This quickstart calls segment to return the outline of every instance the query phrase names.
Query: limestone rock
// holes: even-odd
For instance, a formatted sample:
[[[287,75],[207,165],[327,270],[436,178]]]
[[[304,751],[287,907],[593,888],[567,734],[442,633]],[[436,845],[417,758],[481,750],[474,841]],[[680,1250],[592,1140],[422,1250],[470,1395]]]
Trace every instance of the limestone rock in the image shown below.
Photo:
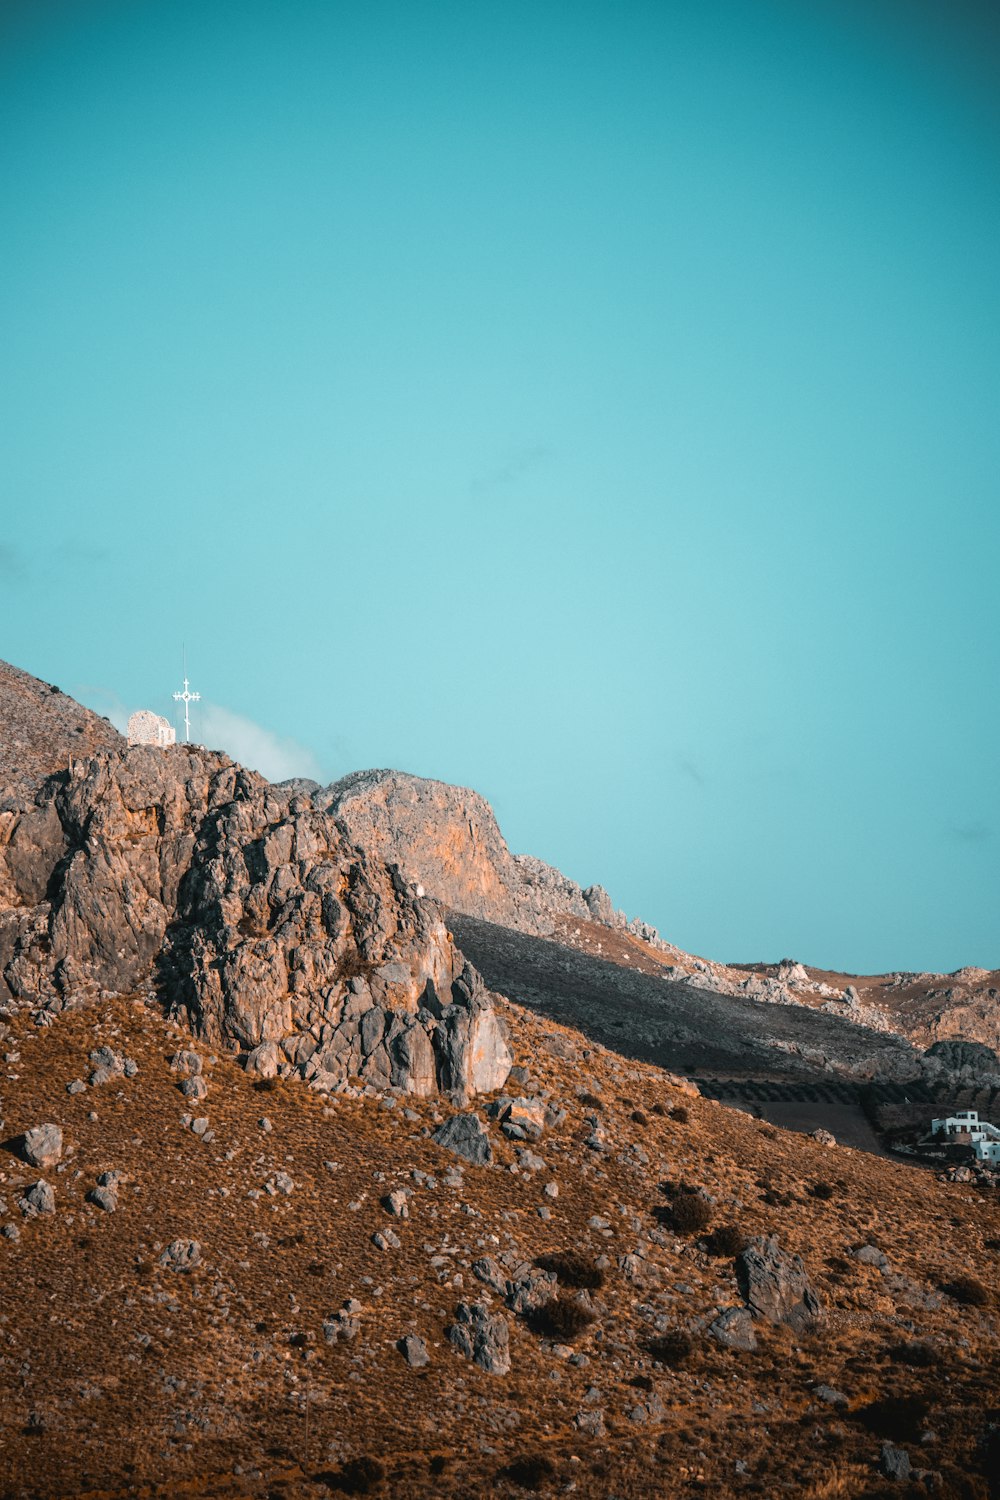
[[[33,1217],[37,1215],[47,1215],[55,1212],[55,1196],[54,1191],[50,1184],[45,1181],[41,1180],[30,1187],[19,1202],[22,1213],[25,1217]]]
[[[28,1130],[23,1137],[22,1152],[25,1160],[32,1166],[43,1169],[53,1166],[61,1159],[63,1148],[63,1137],[60,1127],[51,1123],[46,1123]]]
[[[430,1363],[430,1358],[425,1341],[417,1335],[407,1335],[399,1341],[397,1346],[410,1368],[420,1369]]]
[[[801,1257],[782,1251],[776,1237],[754,1237],[736,1259],[736,1277],[740,1292],[753,1316],[775,1323],[783,1323],[798,1331],[821,1315],[821,1304],[808,1279]]]
[[[489,1373],[501,1375],[508,1373],[511,1367],[509,1347],[509,1327],[503,1315],[493,1315],[484,1303],[459,1303],[456,1309],[456,1322],[448,1328],[448,1337],[451,1343],[476,1364]]]
[[[177,1272],[189,1272],[201,1263],[201,1245],[196,1239],[176,1239],[164,1249],[159,1258],[159,1264],[164,1268]]]
[[[43,1015],[85,998],[157,988],[173,1015],[209,1044],[242,1053],[249,1072],[263,1079],[297,1073],[331,1093],[355,1078],[375,1088],[427,1096],[440,1088],[464,1097],[501,1087],[513,1060],[504,1023],[481,979],[456,949],[439,909],[390,865],[355,844],[341,820],[300,792],[283,792],[220,754],[180,744],[165,751],[144,746],[103,751],[38,789],[34,804],[0,813],[0,1001],[30,999]],[[92,1056],[92,1086],[133,1075],[135,1064],[106,1046]],[[170,1064],[187,1081],[203,1077],[198,1054],[183,1048]],[[204,1086],[188,1081],[184,1093],[196,1099]]]
[[[710,1336],[725,1347],[744,1352],[753,1352],[758,1346],[751,1313],[742,1308],[729,1308],[722,1312],[709,1326],[708,1331]]]
[[[489,1165],[494,1158],[488,1133],[479,1117],[472,1113],[454,1116],[435,1131],[431,1139],[441,1146],[475,1165]]]

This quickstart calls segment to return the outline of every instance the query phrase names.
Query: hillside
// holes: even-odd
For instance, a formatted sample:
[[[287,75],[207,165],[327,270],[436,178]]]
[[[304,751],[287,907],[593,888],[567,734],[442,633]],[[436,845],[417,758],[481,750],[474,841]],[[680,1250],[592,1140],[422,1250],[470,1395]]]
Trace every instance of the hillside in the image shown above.
[[[0,1185],[4,1305],[0,1317],[0,1493],[41,1496],[321,1496],[328,1493],[430,1496],[553,1494],[640,1496],[996,1496],[1000,1204],[922,1171],[788,1134],[699,1098],[653,1065],[629,1062],[517,1006],[499,1002],[518,1064],[508,1093],[475,1106],[493,1161],[474,1166],[431,1138],[456,1107],[434,1098],[320,1098],[299,1080],[256,1080],[148,1004],[124,998],[65,1013],[41,1028],[20,1012],[4,1036],[3,1097],[7,1136]],[[62,1130],[61,1158],[40,1169],[19,1159],[21,1133],[47,1121]],[[181,1093],[191,1075],[208,1086],[196,1103]],[[910,1468],[909,1488],[883,1476]]]
[[[100,749],[121,746],[122,738],[109,722],[88,710],[54,687],[0,660],[0,808],[5,793],[23,797],[33,791],[47,775],[66,769],[70,756],[86,757]]]
[[[1000,970],[964,969],[953,975],[893,973],[869,977],[825,971],[789,960],[771,964],[729,964],[692,955],[666,940],[643,918],[627,919],[599,884],[583,888],[541,860],[510,852],[489,804],[474,791],[389,770],[357,772],[323,789],[312,783],[294,783],[294,788],[337,816],[355,841],[395,864],[453,912],[537,938],[549,938],[610,962],[639,969],[704,991],[770,1006],[797,1006],[831,1015],[861,1032],[843,1052],[846,1059],[870,1046],[872,1032],[898,1036],[920,1051],[946,1040],[974,1041],[1000,1055]],[[773,1016],[760,1021],[764,1031],[783,1028]],[[827,1036],[838,1030],[817,1021],[817,1031]],[[1000,1076],[1000,1062],[985,1069]]]
[[[423,834],[420,785],[403,789],[411,811],[393,812],[386,781],[360,776],[332,797],[304,784],[275,787],[214,751],[109,747],[62,763],[53,721],[32,710],[34,765],[51,768],[0,815],[0,1275],[0,1494],[22,1497],[301,1497],[340,1493],[427,1497],[572,1493],[584,1497],[937,1495],[996,1500],[999,1199],[992,1185],[964,1183],[782,1129],[704,1097],[681,1070],[807,1081],[928,1073],[907,1041],[849,1018],[850,1005],[776,1003],[769,985],[810,986],[793,967],[777,978],[692,961],[546,867],[502,855],[486,804],[465,803],[467,833],[448,841],[448,789],[434,791]],[[447,899],[498,904],[506,923],[446,913],[431,895],[443,847],[452,868]],[[420,847],[422,872],[398,867],[404,830]]]

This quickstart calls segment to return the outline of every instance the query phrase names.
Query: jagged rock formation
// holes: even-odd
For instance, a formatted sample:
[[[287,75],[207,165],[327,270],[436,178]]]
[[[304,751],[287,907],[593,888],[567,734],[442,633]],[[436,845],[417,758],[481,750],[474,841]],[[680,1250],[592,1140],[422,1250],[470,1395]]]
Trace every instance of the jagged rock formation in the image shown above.
[[[99,749],[119,747],[124,741],[111,724],[62,693],[59,688],[46,683],[4,662],[0,662],[0,808],[4,805],[4,795],[30,792],[49,774],[66,768],[72,756],[89,756]]]
[[[0,995],[54,1011],[94,993],[131,993],[154,984],[171,1008],[212,1044],[241,1049],[258,1072],[298,1072],[320,1088],[339,1089],[350,1079],[421,1095],[443,1088],[462,1095],[500,1087],[512,1062],[502,1023],[478,975],[455,948],[436,903],[416,893],[398,871],[355,845],[337,819],[300,796],[289,797],[221,755],[179,746],[168,751],[142,748],[105,752],[46,783],[33,803],[0,812]]]
[[[396,864],[449,908],[540,936],[549,936],[565,917],[598,922],[655,939],[655,930],[639,920],[629,924],[623,913],[616,911],[606,891],[598,885],[583,888],[540,859],[510,853],[489,803],[475,791],[390,770],[357,771],[325,788],[298,780],[287,787],[309,793],[315,806],[330,810],[342,821],[355,842]]]

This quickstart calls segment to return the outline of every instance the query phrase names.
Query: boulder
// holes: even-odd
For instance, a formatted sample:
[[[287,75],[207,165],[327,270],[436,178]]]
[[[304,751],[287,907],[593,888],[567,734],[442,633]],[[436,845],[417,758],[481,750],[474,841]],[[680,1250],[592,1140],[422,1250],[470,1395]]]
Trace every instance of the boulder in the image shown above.
[[[911,1471],[911,1463],[908,1453],[903,1449],[887,1441],[882,1443],[880,1455],[880,1470],[888,1479],[902,1482],[909,1479]]]
[[[408,1335],[399,1340],[397,1347],[410,1367],[417,1369],[421,1368],[429,1364],[430,1358],[425,1341],[417,1335]]]
[[[39,1215],[47,1215],[55,1212],[55,1196],[54,1191],[50,1184],[42,1180],[31,1186],[19,1201],[19,1205],[24,1216],[29,1218]]]
[[[459,1303],[456,1309],[456,1321],[447,1331],[450,1342],[468,1358],[489,1373],[501,1375],[508,1373],[511,1367],[509,1347],[509,1327],[503,1315],[493,1315],[484,1303]]]
[[[479,1117],[474,1114],[468,1113],[455,1116],[448,1120],[433,1133],[432,1138],[436,1143],[474,1165],[487,1165],[493,1162],[493,1154],[488,1132]]]
[[[61,1158],[63,1149],[63,1136],[59,1125],[46,1123],[28,1130],[24,1135],[22,1141],[22,1156],[29,1164],[37,1168],[46,1169],[57,1164]]]
[[[800,1330],[821,1315],[821,1304],[809,1281],[802,1258],[781,1250],[776,1237],[754,1237],[736,1259],[736,1276],[739,1289],[752,1316]]]
[[[745,1352],[753,1352],[758,1347],[751,1314],[745,1308],[734,1308],[725,1309],[709,1326],[708,1331],[709,1335],[724,1347]]]
[[[179,1273],[189,1272],[201,1263],[201,1245],[196,1239],[176,1239],[164,1249],[159,1258],[160,1267]]]

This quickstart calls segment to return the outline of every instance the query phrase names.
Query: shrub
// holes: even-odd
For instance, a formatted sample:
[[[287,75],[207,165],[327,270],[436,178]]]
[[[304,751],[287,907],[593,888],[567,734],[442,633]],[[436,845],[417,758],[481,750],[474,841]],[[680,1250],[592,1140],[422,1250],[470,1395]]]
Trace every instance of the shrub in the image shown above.
[[[929,1343],[913,1341],[900,1343],[890,1346],[887,1351],[888,1358],[895,1363],[903,1364],[915,1368],[925,1368],[933,1366],[939,1361],[936,1351]]]
[[[557,1296],[531,1312],[528,1319],[529,1325],[535,1333],[564,1342],[571,1341],[580,1335],[594,1320],[594,1313],[577,1301]]]
[[[812,1196],[820,1200],[830,1200],[834,1195],[835,1188],[830,1183],[823,1181],[812,1184],[809,1190]]]
[[[343,1493],[355,1495],[370,1493],[385,1480],[385,1468],[379,1460],[366,1456],[362,1456],[343,1463],[339,1474],[324,1477],[328,1487],[339,1490]]]
[[[584,1091],[578,1095],[579,1102],[586,1107],[595,1110],[600,1111],[604,1109],[603,1101],[593,1093]]]
[[[561,1284],[568,1287],[593,1290],[603,1286],[605,1278],[604,1273],[590,1258],[573,1251],[562,1251],[540,1256],[535,1263],[540,1269],[554,1273]]]
[[[654,1383],[651,1377],[641,1374],[631,1377],[628,1383],[632,1387],[643,1390],[647,1393],[651,1393],[654,1388]]]
[[[927,1400],[919,1396],[885,1396],[857,1410],[856,1415],[861,1424],[876,1436],[894,1441],[917,1441],[925,1426],[929,1405]]]
[[[666,1116],[668,1112],[662,1103],[656,1102],[651,1107],[651,1113],[661,1117]]]
[[[693,1343],[689,1333],[679,1329],[674,1329],[651,1340],[648,1346],[649,1352],[657,1362],[672,1367],[676,1367],[689,1357],[693,1349]]]
[[[251,1085],[254,1091],[260,1093],[272,1092],[276,1090],[280,1087],[280,1080],[276,1077],[258,1079]]]
[[[708,1202],[697,1193],[688,1191],[681,1194],[673,1200],[670,1209],[670,1224],[678,1234],[693,1235],[707,1228],[711,1220],[712,1210]]]
[[[673,1107],[670,1112],[671,1118],[678,1123],[687,1123],[690,1117],[688,1107],[681,1105]]]
[[[974,1278],[967,1276],[961,1276],[941,1285],[941,1289],[955,1301],[963,1305],[981,1307],[987,1305],[989,1300],[989,1295],[986,1288]]]
[[[736,1257],[746,1248],[747,1238],[737,1225],[730,1224],[715,1227],[706,1238],[705,1247],[711,1255],[719,1257]]]
[[[428,1465],[429,1471],[433,1476],[439,1476],[444,1473],[448,1463],[448,1458],[443,1455],[435,1455],[430,1458]]]
[[[632,1111],[630,1118],[632,1122],[642,1127],[646,1127],[649,1123],[647,1115],[641,1109],[636,1109]]]
[[[554,1479],[556,1475],[556,1467],[546,1455],[533,1454],[524,1456],[513,1461],[500,1471],[500,1476],[529,1491],[536,1491],[545,1483]]]

